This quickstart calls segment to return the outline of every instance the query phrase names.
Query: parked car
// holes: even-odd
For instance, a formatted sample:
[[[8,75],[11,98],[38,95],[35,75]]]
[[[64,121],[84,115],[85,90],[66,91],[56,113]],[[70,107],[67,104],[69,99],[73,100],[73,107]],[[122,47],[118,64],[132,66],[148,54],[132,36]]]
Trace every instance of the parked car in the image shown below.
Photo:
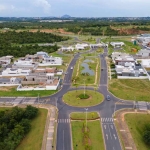
[[[109,95],[107,95],[106,98],[107,101],[110,101],[111,100]]]

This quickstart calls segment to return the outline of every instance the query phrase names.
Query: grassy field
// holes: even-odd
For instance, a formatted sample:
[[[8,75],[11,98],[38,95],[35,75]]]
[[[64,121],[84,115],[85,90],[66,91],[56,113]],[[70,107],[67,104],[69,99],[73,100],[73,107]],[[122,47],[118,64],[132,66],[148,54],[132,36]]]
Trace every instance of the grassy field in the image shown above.
[[[74,68],[72,79],[74,81],[75,79],[75,82],[72,83],[75,85],[84,85],[84,81],[86,85],[94,86],[92,85],[96,86],[98,83],[100,75],[100,62],[98,58],[90,58],[85,56],[81,58],[76,62],[76,64]],[[84,70],[84,66],[83,68],[81,65],[85,59],[88,59],[92,61],[93,62],[89,62],[87,63],[89,66],[91,71],[92,70],[93,70],[95,74],[96,75],[88,75],[82,74],[82,70]],[[78,71],[78,67],[79,65],[79,69]],[[97,71],[96,73],[96,69],[97,67]],[[97,75],[97,79],[96,81],[96,77]]]
[[[47,110],[45,109],[39,109],[39,114],[33,121],[32,119],[31,126],[31,130],[22,141],[18,147],[17,146],[16,150],[41,150],[42,143],[43,137],[45,126],[47,115]]]
[[[86,107],[96,105],[102,102],[104,98],[103,95],[95,91],[86,90],[86,92],[85,93],[89,95],[90,97],[87,99],[82,99],[78,98],[79,95],[84,93],[84,91],[85,90],[78,90],[76,91],[70,91],[66,93],[63,97],[63,101],[69,105],[80,107]]]
[[[129,100],[148,101],[150,101],[150,81],[148,80],[137,80],[119,79],[121,80],[117,79],[112,79],[109,83],[109,91],[115,95],[116,96],[122,99]]]
[[[92,150],[102,150],[106,149],[104,147],[104,143],[103,139],[102,132],[101,128],[100,123],[99,121],[91,121],[93,122],[88,122],[87,125],[90,131],[89,134]],[[85,149],[83,143],[83,134],[82,130],[83,126],[83,121],[73,121],[71,122],[72,128],[72,132],[73,146],[73,150],[83,150]]]
[[[16,87],[0,87],[0,97],[6,97],[4,96],[9,97],[19,97],[17,96],[24,97],[36,97],[38,96],[38,92],[40,97],[44,96],[48,96],[53,94],[57,92],[56,90],[52,91],[51,90],[37,91],[18,91],[17,92]]]
[[[125,117],[125,119],[127,123],[133,138],[137,148],[137,150],[150,150],[150,144],[149,146],[144,143],[143,140],[142,136],[143,130],[143,128],[145,124],[150,122],[150,115],[144,114],[126,114]]]
[[[80,112],[82,113],[74,112],[72,114],[71,112],[70,118],[73,119],[85,119],[86,117],[86,112]],[[89,112],[91,113],[87,113],[87,119],[95,119],[99,117],[98,113],[96,112]]]

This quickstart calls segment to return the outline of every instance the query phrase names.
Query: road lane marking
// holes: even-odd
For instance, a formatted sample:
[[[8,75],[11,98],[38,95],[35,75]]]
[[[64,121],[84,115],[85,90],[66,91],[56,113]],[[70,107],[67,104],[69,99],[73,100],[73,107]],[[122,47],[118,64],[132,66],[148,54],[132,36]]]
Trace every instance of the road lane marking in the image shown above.
[[[108,139],[108,135],[106,133],[107,141]]]
[[[64,150],[64,129],[63,131],[63,150]]]
[[[112,136],[110,131],[109,124],[108,127],[111,139],[112,139]]]
[[[106,129],[106,125],[104,125],[105,130]]]
[[[112,129],[113,129],[113,125],[110,125]]]
[[[114,134],[115,141],[117,139],[116,135]]]

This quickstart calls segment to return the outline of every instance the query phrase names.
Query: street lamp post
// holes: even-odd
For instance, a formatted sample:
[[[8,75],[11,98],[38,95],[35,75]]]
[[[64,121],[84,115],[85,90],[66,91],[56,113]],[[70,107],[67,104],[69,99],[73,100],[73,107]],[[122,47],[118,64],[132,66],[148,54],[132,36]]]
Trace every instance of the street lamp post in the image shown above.
[[[84,81],[84,98],[85,96],[85,79],[83,79]]]
[[[38,105],[39,103],[39,92],[38,94]]]
[[[116,104],[115,102],[114,111],[114,118],[115,116],[115,112],[116,108]]]
[[[58,98],[55,98],[56,102],[56,107],[57,109],[57,104]]]
[[[88,108],[85,108],[86,112],[86,133],[87,131],[87,112]]]

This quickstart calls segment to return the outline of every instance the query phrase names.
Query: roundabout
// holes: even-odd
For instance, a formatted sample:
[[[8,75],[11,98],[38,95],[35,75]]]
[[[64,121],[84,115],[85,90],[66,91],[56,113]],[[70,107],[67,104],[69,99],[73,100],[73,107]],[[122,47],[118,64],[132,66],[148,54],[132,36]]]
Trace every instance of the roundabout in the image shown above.
[[[63,97],[63,102],[70,106],[79,107],[89,107],[97,105],[101,103],[102,101],[103,103],[104,97],[101,93],[94,91],[90,90],[86,90],[84,94],[84,90],[73,90],[75,91],[70,91],[66,93]]]

